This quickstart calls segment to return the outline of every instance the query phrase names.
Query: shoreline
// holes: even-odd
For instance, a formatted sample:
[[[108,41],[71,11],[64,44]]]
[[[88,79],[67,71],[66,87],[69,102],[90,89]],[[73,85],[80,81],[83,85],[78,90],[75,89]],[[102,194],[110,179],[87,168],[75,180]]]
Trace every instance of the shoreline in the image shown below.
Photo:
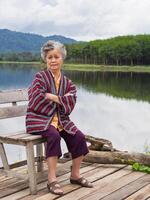
[[[72,64],[64,63],[64,70],[68,70],[83,71],[100,71],[105,72],[103,71],[114,72],[133,72],[146,73],[150,73],[150,66],[119,66],[107,65],[103,65],[87,64]],[[0,65],[3,64],[15,64],[32,65],[43,65],[43,63],[37,62],[27,62],[5,61],[0,61]]]

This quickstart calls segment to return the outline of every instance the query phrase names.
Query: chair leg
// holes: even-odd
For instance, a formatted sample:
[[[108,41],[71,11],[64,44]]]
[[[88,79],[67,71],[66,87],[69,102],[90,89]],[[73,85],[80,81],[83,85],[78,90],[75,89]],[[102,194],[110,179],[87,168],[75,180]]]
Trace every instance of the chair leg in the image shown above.
[[[3,166],[5,170],[10,170],[9,164],[8,161],[4,147],[3,143],[0,143],[0,155],[2,160]]]
[[[32,142],[28,142],[26,147],[27,159],[28,172],[29,180],[29,185],[31,194],[36,194],[37,192],[37,187],[36,172],[35,168],[34,153],[34,146]]]
[[[43,145],[41,144],[37,144],[36,147],[36,154],[38,159],[37,164],[37,172],[39,172],[43,171],[44,166],[43,165]]]

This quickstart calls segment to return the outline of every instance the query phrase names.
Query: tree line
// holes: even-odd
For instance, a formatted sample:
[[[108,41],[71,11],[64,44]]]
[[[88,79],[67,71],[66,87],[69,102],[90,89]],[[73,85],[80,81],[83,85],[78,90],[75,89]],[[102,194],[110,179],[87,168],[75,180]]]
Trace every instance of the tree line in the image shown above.
[[[92,64],[113,65],[149,65],[150,63],[150,35],[139,35],[135,36],[120,36],[113,38],[100,40],[96,40],[88,42],[79,42],[74,44],[70,44],[66,45],[68,54],[67,56],[66,63]],[[40,54],[41,53],[35,52],[15,52],[9,52],[5,53],[0,53],[0,61],[41,61]]]
[[[68,52],[68,62],[74,63],[93,64],[115,65],[149,65],[150,63],[150,35],[138,35],[136,36],[121,36],[109,39],[100,40],[96,40],[85,43],[74,44],[70,45],[67,46]]]
[[[41,57],[40,59],[40,55],[39,53],[29,52],[6,52],[8,53],[4,52],[6,53],[0,53],[0,61],[10,61],[25,62],[40,61]]]

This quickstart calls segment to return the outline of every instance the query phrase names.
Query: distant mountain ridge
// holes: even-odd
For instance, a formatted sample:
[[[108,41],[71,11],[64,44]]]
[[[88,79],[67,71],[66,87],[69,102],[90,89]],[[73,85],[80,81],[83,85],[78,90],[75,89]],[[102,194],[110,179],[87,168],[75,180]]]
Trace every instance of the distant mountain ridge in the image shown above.
[[[65,44],[72,44],[77,42],[76,40],[62,36],[58,35],[54,35],[45,37],[41,35],[29,33],[25,33],[13,31],[6,29],[0,29],[0,52],[39,52],[40,48],[41,48],[42,44],[48,40],[54,40],[59,41]]]

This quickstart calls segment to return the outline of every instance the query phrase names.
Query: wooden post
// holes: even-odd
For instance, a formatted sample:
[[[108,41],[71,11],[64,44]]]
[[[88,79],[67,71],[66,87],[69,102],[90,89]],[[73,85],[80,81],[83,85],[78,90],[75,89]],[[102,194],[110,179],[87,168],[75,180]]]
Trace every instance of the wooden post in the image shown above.
[[[37,193],[36,178],[35,162],[34,159],[34,147],[32,142],[28,142],[26,147],[27,157],[28,173],[29,181],[29,185],[31,194],[35,194]]]
[[[37,163],[37,172],[39,172],[43,171],[43,159],[42,161],[43,157],[43,145],[42,144],[38,144],[37,143],[36,148],[37,160],[38,158]]]
[[[12,102],[12,106],[17,106],[17,102]]]
[[[10,169],[7,158],[6,154],[3,143],[0,143],[0,153],[3,165],[4,169],[6,170],[10,170]]]

